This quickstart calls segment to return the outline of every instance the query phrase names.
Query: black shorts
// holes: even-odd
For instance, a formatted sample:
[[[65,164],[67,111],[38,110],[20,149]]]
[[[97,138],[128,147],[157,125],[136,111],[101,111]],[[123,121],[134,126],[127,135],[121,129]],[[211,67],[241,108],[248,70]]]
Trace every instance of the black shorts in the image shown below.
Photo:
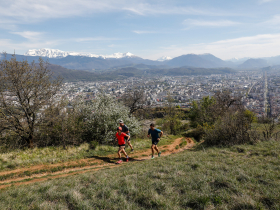
[[[157,140],[152,140],[152,145],[157,145],[159,141]]]
[[[126,141],[130,141],[131,140],[127,138],[129,137],[124,137]],[[130,133],[126,134],[130,136]]]
[[[119,150],[117,151],[122,151],[120,150],[125,149],[125,144],[121,145],[119,145]]]

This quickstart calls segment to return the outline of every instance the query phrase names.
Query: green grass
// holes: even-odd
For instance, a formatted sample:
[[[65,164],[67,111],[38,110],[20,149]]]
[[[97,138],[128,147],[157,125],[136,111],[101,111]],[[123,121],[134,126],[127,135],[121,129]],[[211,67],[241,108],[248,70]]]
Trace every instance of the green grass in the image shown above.
[[[179,145],[180,148],[182,148],[186,146],[187,145],[187,141],[183,138],[181,141],[181,143]]]
[[[0,171],[6,170],[10,170],[21,167],[27,167],[32,165],[43,164],[52,164],[60,162],[64,162],[73,160],[77,160],[86,158],[90,158],[94,156],[105,156],[117,153],[118,148],[117,146],[101,145],[97,146],[95,150],[91,150],[88,143],[85,143],[79,146],[69,146],[66,150],[61,147],[53,147],[39,148],[20,150],[16,150],[11,152],[5,153],[0,153]],[[151,145],[151,140],[146,138],[147,139],[132,139],[131,143],[136,151],[140,151],[148,149]],[[166,145],[171,143],[179,136],[163,136],[160,145]],[[130,149],[126,150],[130,152]]]
[[[109,168],[94,172],[88,172],[84,174],[67,177],[24,186],[16,186],[1,190],[0,197],[0,209],[134,209],[241,209],[280,209],[280,141],[260,142],[256,145],[241,145],[228,148],[207,148],[181,152],[173,155],[140,162],[130,162],[117,168],[109,169]]]

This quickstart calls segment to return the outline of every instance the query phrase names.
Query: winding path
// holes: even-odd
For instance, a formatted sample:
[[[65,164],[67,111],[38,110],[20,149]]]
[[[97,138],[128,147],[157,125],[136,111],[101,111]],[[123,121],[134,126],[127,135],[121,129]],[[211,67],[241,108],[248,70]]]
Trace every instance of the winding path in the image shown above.
[[[77,174],[85,173],[91,171],[97,171],[101,169],[108,168],[112,168],[121,166],[123,164],[115,165],[116,155],[110,155],[103,157],[95,156],[91,158],[87,159],[83,159],[75,161],[70,161],[68,162],[49,165],[38,165],[27,168],[22,168],[9,171],[0,172],[0,177],[2,177],[2,181],[0,181],[0,190],[11,186],[15,186],[45,181],[52,179],[70,176]],[[186,138],[187,145],[181,148],[179,146],[183,139],[184,138],[177,138],[172,144],[163,146],[159,146],[159,148],[162,152],[162,156],[166,156],[180,152],[184,150],[192,148],[195,144],[191,138]],[[143,161],[149,159],[151,153],[150,149],[143,151],[137,152],[130,154],[130,162]]]

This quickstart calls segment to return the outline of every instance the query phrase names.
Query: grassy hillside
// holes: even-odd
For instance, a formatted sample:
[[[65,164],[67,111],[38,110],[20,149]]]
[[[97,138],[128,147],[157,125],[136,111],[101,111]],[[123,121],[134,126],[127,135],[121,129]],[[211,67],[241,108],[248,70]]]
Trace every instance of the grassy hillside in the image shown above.
[[[69,146],[64,150],[62,146],[38,148],[31,149],[27,148],[23,150],[19,149],[13,151],[0,153],[0,171],[6,171],[23,167],[27,167],[40,164],[51,164],[65,162],[74,160],[85,159],[89,159],[94,156],[104,156],[114,154],[117,156],[117,152],[118,148],[116,143],[113,147],[113,145],[98,145],[94,150],[90,149],[90,143],[84,143],[79,146]],[[138,151],[149,149],[151,145],[151,141],[147,138],[142,139],[136,138],[138,139],[132,138],[131,141],[135,149]],[[168,145],[175,140],[177,136],[168,135],[170,136],[163,136],[161,141],[161,145]],[[0,181],[4,178],[0,176]]]
[[[66,178],[62,178],[31,185],[9,188],[0,192],[0,209],[7,209],[280,209],[280,160],[279,156],[280,142],[270,141],[251,145],[236,146],[229,148],[205,148],[201,146],[194,150],[173,155],[140,162],[129,162],[118,168],[106,169],[96,172],[91,172]]]

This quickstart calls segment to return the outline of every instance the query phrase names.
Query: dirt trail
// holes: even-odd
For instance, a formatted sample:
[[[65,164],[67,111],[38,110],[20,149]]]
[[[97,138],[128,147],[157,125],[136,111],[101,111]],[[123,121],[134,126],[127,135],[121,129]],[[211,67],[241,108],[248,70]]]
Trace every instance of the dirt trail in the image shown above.
[[[121,166],[115,164],[116,158],[116,154],[103,157],[96,157],[88,159],[83,159],[75,161],[71,161],[63,163],[59,163],[50,165],[38,165],[26,168],[22,168],[9,171],[0,172],[0,176],[7,176],[6,180],[0,181],[0,189],[6,188],[12,185],[19,185],[35,183],[57,178],[70,176],[72,175],[84,173],[91,171],[95,171],[106,168],[111,168]],[[187,145],[182,148],[179,147],[179,145],[182,141],[183,138],[177,138],[172,144],[163,146],[159,146],[159,150],[163,152],[161,156],[166,156],[180,152],[184,150],[192,148],[194,145],[193,139],[187,138],[186,137]],[[130,162],[137,161],[142,161],[150,158],[151,151],[148,148],[146,151],[136,152],[130,154]],[[59,171],[53,172],[55,169]],[[84,164],[85,166],[80,167]]]

